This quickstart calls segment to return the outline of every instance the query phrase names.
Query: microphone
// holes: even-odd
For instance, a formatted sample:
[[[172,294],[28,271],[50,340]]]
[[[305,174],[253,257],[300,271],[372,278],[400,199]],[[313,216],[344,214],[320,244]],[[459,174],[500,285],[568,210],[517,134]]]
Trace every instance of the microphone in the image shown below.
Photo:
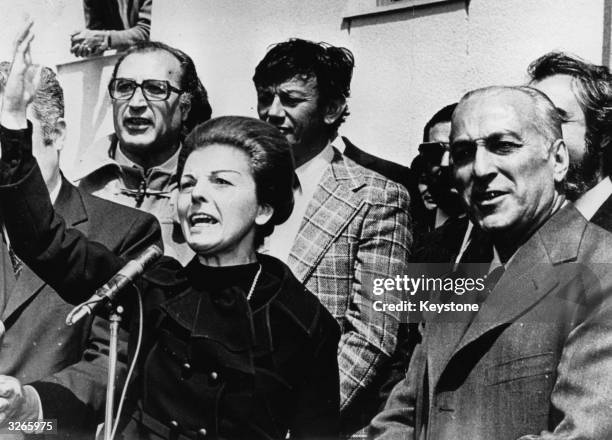
[[[81,319],[101,307],[108,304],[114,300],[120,291],[130,284],[136,279],[154,262],[164,254],[159,246],[155,245],[151,245],[140,255],[136,259],[131,260],[112,277],[108,282],[98,289],[92,297],[83,303],[75,307],[69,314],[66,319],[66,324],[69,326],[73,325]]]

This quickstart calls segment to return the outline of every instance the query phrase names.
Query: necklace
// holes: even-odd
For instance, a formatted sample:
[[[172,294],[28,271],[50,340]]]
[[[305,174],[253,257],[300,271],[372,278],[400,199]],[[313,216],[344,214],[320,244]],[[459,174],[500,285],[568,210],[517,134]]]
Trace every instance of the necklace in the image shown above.
[[[262,271],[262,267],[260,263],[259,266],[259,268],[254,278],[251,286],[247,296],[247,301],[249,301],[253,295],[254,293],[255,287]]]

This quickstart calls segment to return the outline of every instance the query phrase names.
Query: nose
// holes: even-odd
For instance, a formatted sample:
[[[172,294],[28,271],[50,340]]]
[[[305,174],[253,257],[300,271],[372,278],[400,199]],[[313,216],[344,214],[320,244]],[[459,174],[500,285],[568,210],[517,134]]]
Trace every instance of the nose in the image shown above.
[[[278,121],[282,121],[285,116],[285,112],[279,96],[275,95],[268,109],[267,116],[268,122]]]
[[[449,167],[450,165],[450,151],[447,149],[443,154],[441,159],[440,166],[443,167]]]
[[[490,152],[484,145],[480,145],[476,147],[473,164],[473,173],[476,177],[480,177],[480,178],[489,176],[495,173],[495,155]]]
[[[147,106],[147,102],[146,98],[145,98],[141,87],[136,87],[133,94],[128,103],[130,108],[133,109],[141,109],[146,107]]]
[[[208,201],[208,184],[207,179],[200,179],[195,185],[191,191],[191,195],[192,203],[202,203]]]

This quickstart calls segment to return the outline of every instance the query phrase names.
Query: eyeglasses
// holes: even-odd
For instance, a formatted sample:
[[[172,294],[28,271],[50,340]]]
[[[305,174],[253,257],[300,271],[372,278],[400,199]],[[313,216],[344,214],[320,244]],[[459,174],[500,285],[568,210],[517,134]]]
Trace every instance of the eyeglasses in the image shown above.
[[[184,91],[174,87],[167,80],[160,80],[148,79],[138,83],[134,80],[122,78],[115,78],[111,80],[108,88],[111,98],[117,100],[128,100],[132,98],[137,88],[140,87],[144,96],[147,101],[162,101],[167,100],[173,91],[181,95]]]
[[[450,147],[449,143],[441,142],[425,142],[420,144],[418,150],[425,160],[431,163],[440,163],[443,157],[445,152],[449,151]]]

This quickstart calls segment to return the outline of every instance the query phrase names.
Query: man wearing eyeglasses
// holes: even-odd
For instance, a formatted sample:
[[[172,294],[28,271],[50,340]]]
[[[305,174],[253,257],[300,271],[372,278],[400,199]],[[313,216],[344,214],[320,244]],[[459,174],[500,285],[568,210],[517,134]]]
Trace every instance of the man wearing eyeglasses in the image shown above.
[[[112,103],[115,133],[93,145],[84,154],[76,168],[75,181],[79,187],[97,196],[155,214],[161,225],[166,253],[185,263],[194,255],[185,242],[174,216],[173,191],[177,186],[183,137],[196,125],[209,119],[211,114],[206,91],[198,78],[194,64],[190,57],[183,52],[159,42],[142,42],[132,47],[117,61],[109,86],[109,92]]]
[[[476,313],[449,309],[429,314],[404,379],[394,387],[383,411],[371,422],[371,435],[377,440],[442,440],[471,439],[559,440],[564,439],[604,440],[612,439],[612,307],[611,234],[587,221],[565,198],[565,180],[570,161],[567,147],[562,137],[562,122],[554,104],[542,93],[533,88],[495,86],[469,92],[460,101],[452,119],[451,150],[453,178],[480,238],[472,240],[461,261],[480,264],[480,269],[463,265],[452,276],[486,271],[482,290],[471,295],[436,298],[442,304],[457,301],[478,305]]]

